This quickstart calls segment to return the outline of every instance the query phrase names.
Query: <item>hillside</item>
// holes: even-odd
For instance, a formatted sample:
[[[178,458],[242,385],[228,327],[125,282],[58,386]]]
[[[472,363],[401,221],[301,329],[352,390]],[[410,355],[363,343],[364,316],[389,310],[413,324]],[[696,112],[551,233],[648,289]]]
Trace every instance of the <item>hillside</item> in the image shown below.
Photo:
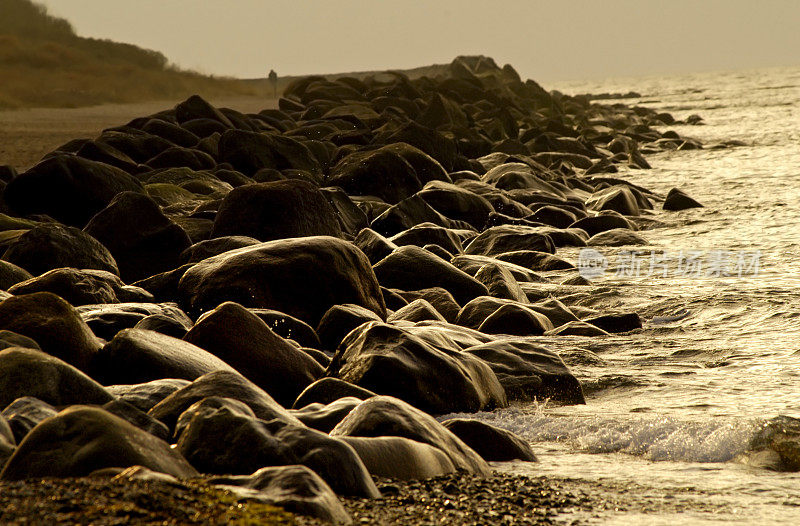
[[[129,44],[78,36],[68,21],[49,15],[44,7],[27,0],[0,0],[0,85],[0,108],[41,107],[74,107],[113,102],[131,102],[171,98],[181,98],[197,92],[207,97],[257,94],[253,86],[234,79],[210,77],[176,68],[159,52],[145,49]]]

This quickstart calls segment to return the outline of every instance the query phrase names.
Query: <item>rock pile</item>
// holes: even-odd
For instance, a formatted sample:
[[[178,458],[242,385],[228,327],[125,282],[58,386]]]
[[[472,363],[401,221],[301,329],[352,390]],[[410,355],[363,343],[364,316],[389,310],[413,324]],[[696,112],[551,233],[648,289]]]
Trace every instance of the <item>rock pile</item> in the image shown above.
[[[372,498],[380,496],[372,476],[414,479],[455,473],[489,474],[487,460],[536,458],[528,445],[509,432],[465,420],[440,423],[430,415],[502,408],[511,402],[549,399],[568,404],[585,403],[580,384],[560,356],[531,337],[599,336],[642,326],[636,314],[569,308],[581,281],[571,263],[555,255],[560,247],[644,243],[636,224],[663,198],[613,175],[620,166],[648,169],[642,149],[699,147],[695,142],[655,129],[675,119],[640,107],[596,105],[585,98],[552,93],[483,57],[458,57],[440,77],[412,79],[394,72],[392,80],[308,77],[288,87],[277,108],[249,115],[211,105],[196,95],[170,109],[59,147],[31,169],[2,181],[0,295],[0,479],[10,481],[36,477],[115,476],[134,465],[144,477],[215,475],[220,485],[327,520],[349,521],[335,494]],[[700,204],[676,189],[662,206],[668,211]]]

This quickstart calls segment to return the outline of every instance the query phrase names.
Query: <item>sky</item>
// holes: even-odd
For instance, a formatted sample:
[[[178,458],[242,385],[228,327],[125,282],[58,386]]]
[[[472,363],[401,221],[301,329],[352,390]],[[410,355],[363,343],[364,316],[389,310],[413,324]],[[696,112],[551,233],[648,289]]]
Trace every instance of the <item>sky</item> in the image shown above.
[[[247,78],[264,77],[271,68],[284,75],[407,68],[451,61],[458,54],[490,55],[500,64],[511,63],[523,77],[544,81],[605,78],[800,65],[800,0],[351,0],[39,0],[51,13],[68,19],[82,36],[120,40],[163,52],[174,64],[210,74]]]

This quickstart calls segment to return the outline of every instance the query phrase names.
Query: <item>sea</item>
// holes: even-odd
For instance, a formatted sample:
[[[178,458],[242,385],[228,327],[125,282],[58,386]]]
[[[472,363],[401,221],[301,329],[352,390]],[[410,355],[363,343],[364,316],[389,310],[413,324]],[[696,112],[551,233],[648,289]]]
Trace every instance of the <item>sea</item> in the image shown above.
[[[594,275],[585,295],[574,304],[601,310],[635,311],[643,318],[644,329],[616,336],[542,338],[541,342],[563,355],[584,387],[587,405],[563,407],[540,401],[470,416],[515,432],[531,443],[540,460],[536,463],[495,463],[495,469],[562,481],[577,492],[597,496],[602,505],[561,518],[568,522],[608,524],[800,524],[800,472],[776,471],[775,455],[753,454],[753,440],[783,417],[800,418],[800,67],[564,82],[544,86],[568,94],[637,92],[641,97],[598,102],[634,104],[670,113],[678,120],[700,114],[703,124],[658,127],[703,142],[703,149],[661,149],[646,156],[653,169],[624,169],[615,175],[663,195],[676,186],[705,206],[677,212],[654,211],[639,234],[649,242],[645,247],[598,247],[608,265]],[[582,256],[579,249],[559,249],[559,255],[576,263]]]

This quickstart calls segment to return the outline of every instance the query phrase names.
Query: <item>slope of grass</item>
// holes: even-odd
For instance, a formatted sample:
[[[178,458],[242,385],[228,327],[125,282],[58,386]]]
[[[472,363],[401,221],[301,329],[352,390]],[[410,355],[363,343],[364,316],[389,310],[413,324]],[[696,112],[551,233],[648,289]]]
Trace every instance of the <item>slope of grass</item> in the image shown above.
[[[111,102],[127,102],[184,97],[196,92],[207,97],[254,94],[254,88],[238,80],[210,77],[169,66],[167,59],[161,53],[124,43],[79,37],[67,21],[49,15],[45,8],[28,0],[0,0],[0,108],[31,107],[73,107]]]

